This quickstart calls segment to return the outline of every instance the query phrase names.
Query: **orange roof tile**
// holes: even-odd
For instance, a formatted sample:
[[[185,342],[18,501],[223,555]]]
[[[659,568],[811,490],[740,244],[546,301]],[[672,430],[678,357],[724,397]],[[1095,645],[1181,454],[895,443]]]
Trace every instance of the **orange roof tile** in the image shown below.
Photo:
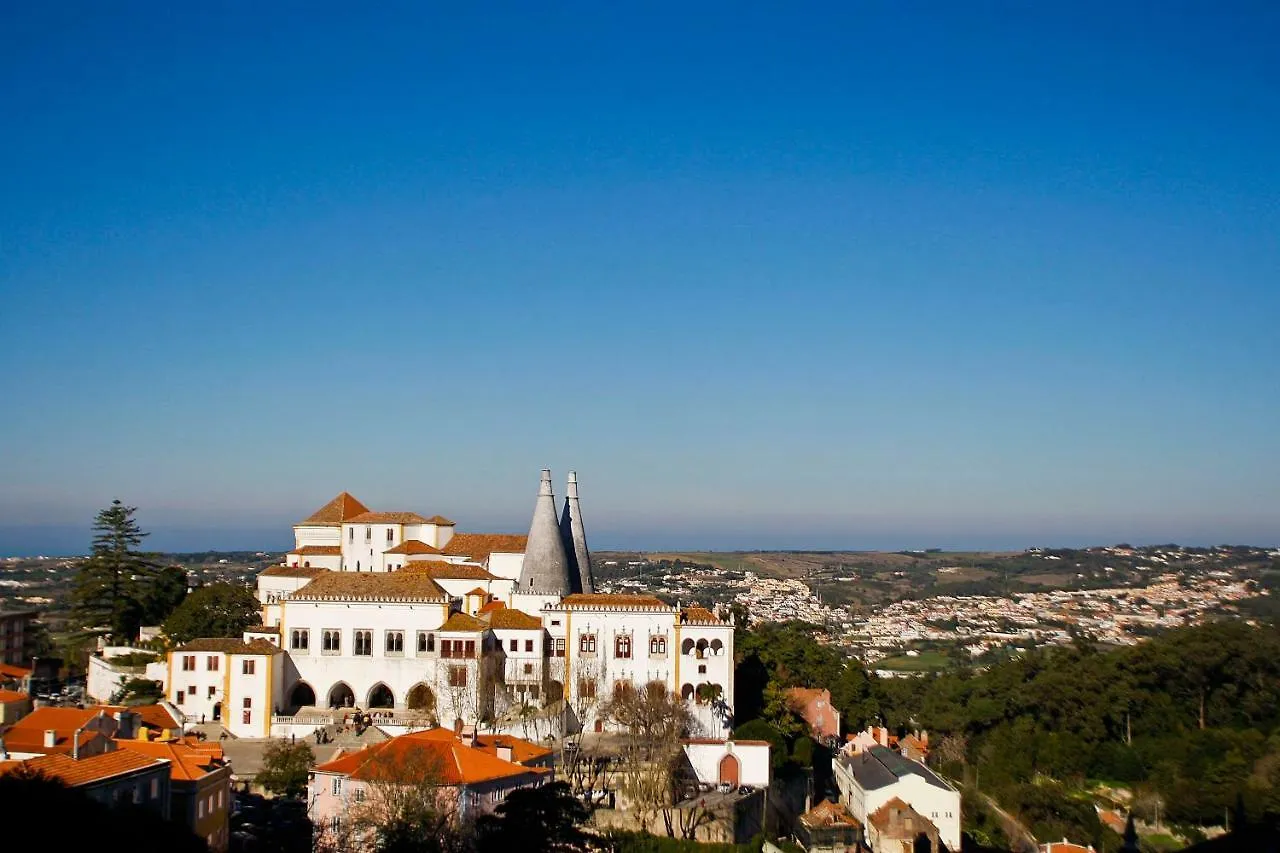
[[[453,580],[496,580],[497,578],[480,566],[454,563],[436,560],[409,561],[400,572],[424,573],[435,579]]]
[[[467,596],[477,596],[484,597],[489,594],[482,588],[476,587],[464,594]]]
[[[726,624],[706,608],[699,606],[691,606],[682,610],[680,617],[682,623],[723,625]]]
[[[329,571],[323,568],[279,565],[266,568],[260,574],[260,576],[277,577],[312,578]]]
[[[445,554],[468,557],[478,562],[486,562],[492,553],[524,553],[528,539],[527,535],[508,534],[457,533],[447,542],[442,550]]]
[[[427,523],[434,524],[438,526],[456,526],[455,522],[440,515],[435,515],[427,519]]]
[[[135,752],[124,750],[118,750],[76,760],[64,754],[50,754],[26,760],[20,763],[49,777],[57,779],[69,787],[85,785],[153,766],[162,765],[157,759]],[[20,762],[15,762],[0,768],[0,772],[11,772]]]
[[[441,632],[476,632],[486,630],[489,626],[485,622],[464,613],[455,613],[441,626],[437,630]]]
[[[883,833],[888,831],[891,825],[891,812],[898,811],[911,818],[913,822],[914,832],[918,832],[923,826],[915,820],[917,819],[932,826],[932,822],[916,811],[908,804],[898,797],[893,797],[884,804],[868,817],[868,822],[874,825]]]
[[[824,800],[799,817],[800,822],[810,828],[830,827],[844,825],[857,827],[861,825],[859,821],[850,814],[842,804],[828,800]]]
[[[478,611],[478,615],[482,616],[506,608],[505,603],[499,600],[493,600],[483,605]]]
[[[30,698],[28,694],[18,691],[4,689],[0,689],[0,703],[9,703],[27,700]]]
[[[490,627],[497,629],[518,630],[541,630],[542,626],[541,620],[535,617],[518,610],[504,608],[493,611],[487,615]]]
[[[284,652],[279,646],[264,639],[256,638],[246,641],[236,638],[197,638],[175,649],[176,652],[220,652],[229,654],[270,655],[278,654]]]
[[[338,572],[326,571],[296,592],[291,594],[291,600],[387,600],[447,602],[449,597],[429,575],[408,571],[407,565],[405,570],[393,572]]]
[[[32,670],[28,668],[4,663],[0,663],[0,677],[10,679],[21,679],[31,674]]]
[[[551,755],[553,751],[540,745],[514,736],[502,734],[476,734],[475,748],[496,756],[499,747],[510,748],[512,752],[512,761],[522,764],[542,759]]]
[[[341,545],[305,545],[307,546],[297,547],[287,552],[289,555],[310,556],[340,556],[342,552]]]
[[[117,745],[120,749],[132,751],[153,758],[168,759],[171,763],[171,778],[180,781],[194,781],[222,768],[221,751],[216,755],[207,751],[195,749],[185,743],[180,742],[176,743],[130,740],[117,740]]]
[[[350,494],[344,491],[298,525],[338,525],[354,516],[368,512],[368,508]]]
[[[379,523],[402,524],[422,524],[429,523],[427,519],[415,512],[401,511],[379,512],[368,511],[343,520],[347,523]]]
[[[588,594],[578,593],[564,597],[558,606],[554,606],[550,609],[598,608],[623,609],[646,609],[659,608],[665,610],[673,609],[655,596],[638,594]]]
[[[413,539],[409,539],[392,548],[385,550],[383,554],[441,554],[440,550],[419,540]]]
[[[524,775],[541,775],[551,772],[546,768],[525,767],[496,757],[485,750],[466,746],[449,729],[436,729],[403,735],[336,758],[313,769],[318,772],[342,774],[357,779],[384,779],[393,782],[401,772],[418,781],[424,776],[437,776],[444,785],[465,785]]]

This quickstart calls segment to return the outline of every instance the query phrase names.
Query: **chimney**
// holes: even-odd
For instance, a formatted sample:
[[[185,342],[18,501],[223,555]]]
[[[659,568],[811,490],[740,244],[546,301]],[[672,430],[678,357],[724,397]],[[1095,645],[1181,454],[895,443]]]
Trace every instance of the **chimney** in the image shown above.
[[[474,725],[466,725],[461,730],[460,737],[464,745],[470,747],[474,747],[476,740],[476,731]]]
[[[52,748],[56,746],[57,738],[57,730],[49,729],[44,730],[43,744],[45,748]]]
[[[920,739],[923,746],[927,748],[928,746],[928,734],[927,730],[921,730],[920,735]]]
[[[496,749],[496,754],[499,759],[509,762],[513,762],[513,748],[509,745],[499,744]]]
[[[569,471],[565,501],[559,524],[561,534],[569,563],[571,588],[573,592],[594,593],[594,581],[591,571],[590,556],[586,541],[578,492],[577,472]]]
[[[8,753],[4,743],[3,737],[0,737],[0,760],[9,760],[9,753]]]
[[[138,726],[139,716],[136,712],[126,711],[117,711],[113,715],[117,725],[115,735],[116,738],[123,739],[132,739],[136,738],[138,734],[137,730]]]
[[[516,592],[525,594],[563,596],[573,591],[570,562],[556,512],[550,469],[543,469]]]

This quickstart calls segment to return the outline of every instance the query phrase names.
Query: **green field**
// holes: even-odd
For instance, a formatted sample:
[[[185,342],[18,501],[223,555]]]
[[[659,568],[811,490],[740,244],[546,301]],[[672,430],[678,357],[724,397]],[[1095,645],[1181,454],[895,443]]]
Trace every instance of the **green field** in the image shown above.
[[[951,664],[947,656],[941,652],[931,651],[921,651],[917,657],[902,655],[893,656],[874,662],[868,666],[872,669],[892,670],[901,671],[929,671],[947,669]]]

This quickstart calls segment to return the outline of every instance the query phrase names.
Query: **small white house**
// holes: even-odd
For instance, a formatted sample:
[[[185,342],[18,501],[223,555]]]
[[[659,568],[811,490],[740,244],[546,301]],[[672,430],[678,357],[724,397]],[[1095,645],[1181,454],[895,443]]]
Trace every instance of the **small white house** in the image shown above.
[[[682,741],[684,752],[699,782],[710,784],[728,784],[733,786],[768,787],[770,780],[770,743],[762,740],[734,740],[699,738]]]

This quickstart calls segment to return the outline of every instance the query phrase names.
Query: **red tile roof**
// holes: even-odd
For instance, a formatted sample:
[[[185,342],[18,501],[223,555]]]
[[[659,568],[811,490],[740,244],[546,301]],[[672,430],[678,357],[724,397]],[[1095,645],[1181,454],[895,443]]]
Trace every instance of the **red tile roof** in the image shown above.
[[[338,572],[326,571],[296,592],[291,594],[291,600],[354,600],[381,601],[389,600],[447,602],[449,597],[430,576],[405,570],[390,572]]]
[[[424,524],[429,523],[427,519],[415,512],[401,511],[379,512],[367,511],[358,515],[345,519],[346,523]]]
[[[597,608],[618,609],[650,609],[659,608],[664,610],[673,609],[655,596],[638,594],[584,594],[578,593],[564,597],[558,606],[551,609],[593,609]]]
[[[136,752],[125,750],[118,750],[76,760],[64,754],[49,754],[19,762],[11,762],[0,767],[0,773],[11,772],[20,764],[62,782],[69,787],[85,785],[153,766],[162,765],[157,759]]]
[[[472,616],[460,612],[454,614],[441,626],[437,630],[441,632],[476,632],[486,630],[490,625]]]
[[[682,623],[697,624],[724,625],[725,623],[717,617],[709,610],[700,606],[691,606],[682,610],[680,616]]]
[[[185,743],[160,742],[131,740],[117,740],[117,745],[120,749],[135,752],[153,758],[168,759],[171,764],[171,778],[178,781],[194,781],[222,768],[222,752],[219,747],[217,754],[204,750],[196,749]]]
[[[0,678],[13,679],[21,679],[31,674],[31,669],[4,663],[0,663]]]
[[[4,689],[0,689],[0,703],[9,703],[28,700],[30,695],[22,692]]]
[[[403,735],[342,756],[314,768],[316,772],[343,774],[355,779],[397,781],[402,776],[417,781],[435,776],[441,784],[454,786],[472,784],[527,775],[539,776],[551,772],[546,768],[530,768],[498,758],[486,750],[466,746],[449,729],[436,729]]]
[[[255,638],[247,641],[237,638],[200,638],[191,641],[177,648],[174,652],[220,652],[230,654],[260,655],[265,654],[272,655],[284,652],[279,646],[261,638]]]
[[[442,550],[446,554],[454,556],[463,556],[479,562],[487,562],[492,553],[505,553],[522,554],[527,547],[527,535],[508,534],[457,533],[447,542]]]
[[[354,516],[368,512],[368,508],[350,494],[344,491],[298,525],[338,525]]]
[[[505,603],[499,600],[493,600],[480,607],[477,614],[481,616],[506,608]]]
[[[489,626],[496,629],[541,630],[542,626],[541,620],[535,617],[518,610],[504,608],[495,610],[487,614]]]
[[[423,573],[433,578],[448,580],[496,580],[497,578],[480,566],[445,562],[436,560],[426,560],[409,562],[399,571],[404,572]]]
[[[154,731],[181,729],[179,724],[162,705],[134,706],[130,707],[97,705],[78,708],[46,706],[36,709],[12,725],[5,735],[7,745],[15,751],[49,752],[70,752],[73,734],[100,714],[113,718],[116,712],[129,711],[137,713],[144,728]],[[44,747],[44,733],[48,729],[56,732],[55,746]],[[82,744],[98,734],[89,731],[81,739]]]
[[[323,568],[279,565],[266,568],[260,574],[260,576],[277,577],[308,578],[312,578],[328,571]]]
[[[287,553],[291,555],[308,556],[340,556],[342,552],[341,545],[306,545],[308,546],[296,547]]]
[[[502,734],[476,734],[475,748],[496,756],[499,747],[510,748],[512,752],[512,761],[522,764],[543,759],[551,755],[553,751],[538,744],[513,736]]]
[[[861,826],[860,822],[850,814],[842,804],[828,800],[824,800],[799,817],[800,822],[811,829],[818,828],[841,826],[841,825],[857,827]]]
[[[439,526],[456,526],[455,522],[440,515],[435,515],[427,519],[427,522]]]
[[[383,554],[441,554],[440,550],[419,540],[413,539],[409,539],[392,548],[385,550]]]

